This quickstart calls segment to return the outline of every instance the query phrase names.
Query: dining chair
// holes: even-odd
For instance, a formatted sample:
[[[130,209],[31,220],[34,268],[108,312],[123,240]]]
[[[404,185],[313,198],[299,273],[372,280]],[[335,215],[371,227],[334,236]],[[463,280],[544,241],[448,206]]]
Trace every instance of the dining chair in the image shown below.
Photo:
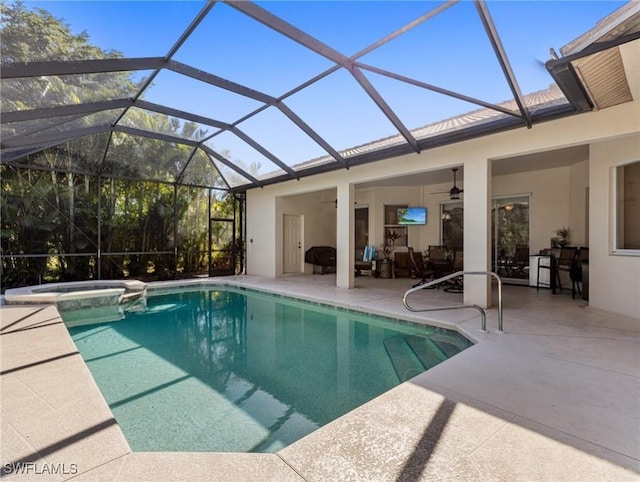
[[[462,293],[464,290],[463,280],[463,276],[459,276],[452,279],[450,285],[444,288],[444,292],[457,293]],[[452,268],[452,272],[463,271],[464,267],[464,251],[456,249],[454,252],[454,258]]]
[[[451,260],[447,258],[447,250],[446,246],[438,245],[429,245],[428,250],[428,267],[434,270],[436,276],[439,277],[449,273],[451,269],[452,264]]]
[[[408,247],[408,253],[410,262],[416,275],[416,277],[421,278],[419,282],[413,285],[413,287],[416,287],[426,283],[431,280],[433,280],[435,271],[431,269],[425,264],[421,253],[415,253],[412,247]]]
[[[580,247],[576,256],[573,268],[570,274],[570,276],[572,283],[572,299],[575,298],[577,292],[580,296],[582,293],[583,271],[584,263],[589,261],[589,247]]]
[[[529,265],[529,245],[516,245],[512,266],[512,271],[516,272],[511,274],[524,275],[525,270]]]
[[[574,246],[564,246],[560,248],[560,253],[555,263],[556,287],[563,291],[562,283],[560,275],[561,272],[567,272],[571,281],[575,268],[578,252],[578,248]]]

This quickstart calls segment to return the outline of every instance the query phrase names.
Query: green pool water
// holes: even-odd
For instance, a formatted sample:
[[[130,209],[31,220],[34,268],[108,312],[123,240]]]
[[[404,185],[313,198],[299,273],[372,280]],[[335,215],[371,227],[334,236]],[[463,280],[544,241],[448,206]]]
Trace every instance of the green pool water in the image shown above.
[[[369,400],[468,347],[472,344],[458,333],[438,328],[420,326],[247,290],[219,288],[199,291],[178,291],[148,298],[146,310],[131,311],[105,322],[101,313],[94,316],[99,322],[91,325],[92,313],[84,311],[80,326],[69,326],[70,333],[133,450],[138,451],[178,451],[275,452]],[[63,319],[78,323],[78,313],[62,312]]]

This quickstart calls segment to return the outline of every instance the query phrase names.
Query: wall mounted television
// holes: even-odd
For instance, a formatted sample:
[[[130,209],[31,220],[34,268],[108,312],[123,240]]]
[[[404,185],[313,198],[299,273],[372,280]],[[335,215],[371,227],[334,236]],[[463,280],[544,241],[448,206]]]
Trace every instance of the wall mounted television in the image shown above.
[[[427,207],[408,207],[406,208],[399,208],[397,212],[398,225],[423,225],[427,223]]]

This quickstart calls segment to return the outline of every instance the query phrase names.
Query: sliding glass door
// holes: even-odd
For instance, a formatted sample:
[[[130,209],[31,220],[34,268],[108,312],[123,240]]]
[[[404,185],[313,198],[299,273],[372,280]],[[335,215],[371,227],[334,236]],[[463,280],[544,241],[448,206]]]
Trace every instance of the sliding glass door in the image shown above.
[[[498,197],[492,199],[492,270],[502,277],[514,282],[528,283],[529,273],[529,244],[530,226],[529,217],[530,195],[519,195],[518,196]]]
[[[451,250],[463,250],[464,210],[462,201],[441,203],[441,244]]]
[[[529,240],[530,226],[529,217],[530,195],[522,195],[503,197],[496,197],[492,199],[492,216],[491,220],[492,242],[491,246],[492,258],[492,270],[512,283],[527,284],[529,277]],[[463,249],[464,213],[463,201],[441,203],[441,244],[452,250]]]
[[[355,258],[357,260],[362,260],[365,248],[369,241],[369,211],[368,206],[357,206],[355,210],[355,251],[356,249]]]

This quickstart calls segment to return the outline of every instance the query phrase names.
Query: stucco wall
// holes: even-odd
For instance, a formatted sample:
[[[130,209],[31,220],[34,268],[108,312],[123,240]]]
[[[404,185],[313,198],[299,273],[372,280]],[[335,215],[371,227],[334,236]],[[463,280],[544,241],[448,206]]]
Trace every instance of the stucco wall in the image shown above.
[[[628,256],[613,254],[613,240],[611,234],[613,227],[613,208],[614,190],[611,180],[612,170],[615,166],[634,160],[640,160],[640,135],[591,144],[590,178],[592,181],[590,189],[590,211],[591,215],[590,236],[590,305],[635,317],[640,319],[640,256]]]
[[[570,230],[570,241],[572,245],[581,246],[588,246],[588,219],[589,213],[588,204],[589,170],[589,163],[588,160],[571,166],[570,172],[569,220],[567,226]]]

